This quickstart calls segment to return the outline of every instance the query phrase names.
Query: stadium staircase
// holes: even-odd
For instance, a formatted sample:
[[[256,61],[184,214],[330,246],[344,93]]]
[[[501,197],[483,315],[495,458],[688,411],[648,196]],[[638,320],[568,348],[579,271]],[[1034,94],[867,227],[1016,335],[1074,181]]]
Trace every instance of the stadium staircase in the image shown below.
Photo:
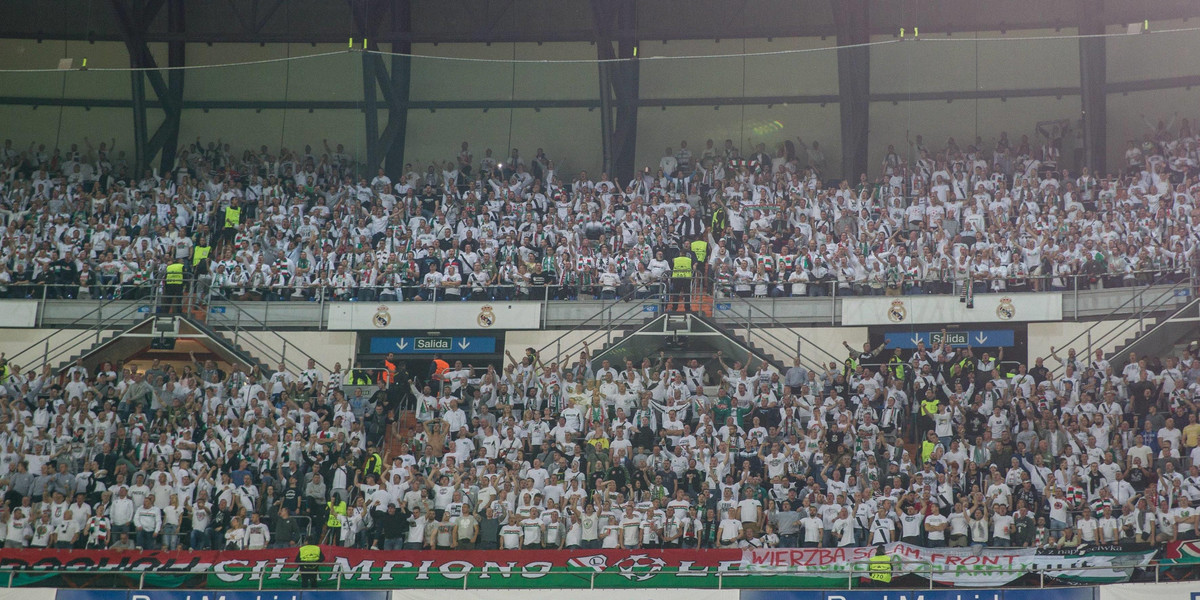
[[[620,366],[627,357],[640,363],[642,358],[658,356],[660,352],[682,360],[696,359],[705,364],[720,350],[728,365],[735,361],[765,363],[782,372],[790,366],[792,357],[800,356],[803,365],[810,369],[822,369],[825,362],[842,360],[830,354],[746,298],[716,298],[709,287],[703,290],[693,294],[685,310],[665,311],[666,308],[678,308],[663,303],[660,297],[637,299],[630,295],[620,298],[621,302],[606,307],[581,323],[564,331],[557,337],[537,350],[544,364],[558,363],[570,365],[585,348],[589,349],[593,369],[599,369],[603,359]],[[714,311],[718,301],[730,303],[719,319]]]
[[[1169,280],[1172,274],[1163,275],[1140,290],[1066,343],[1060,345],[1061,349],[1074,348],[1088,361],[1096,348],[1102,349],[1116,344],[1114,350],[1105,354],[1115,372],[1120,372],[1126,364],[1129,353],[1160,355],[1164,349],[1178,344],[1189,336],[1195,337],[1200,328],[1200,299],[1195,298],[1196,288],[1193,280],[1185,279],[1175,282]],[[1057,376],[1065,367],[1061,362],[1051,370]],[[1085,351],[1080,353],[1079,345],[1084,345]]]
[[[39,370],[50,364],[54,373],[60,376],[79,361],[92,372],[105,361],[116,362],[126,360],[148,350],[173,351],[175,340],[190,340],[198,343],[219,361],[252,369],[257,368],[266,375],[272,375],[274,367],[282,364],[293,374],[307,369],[307,362],[311,357],[251,313],[232,303],[224,306],[225,311],[236,311],[231,320],[235,325],[218,330],[206,324],[207,306],[198,296],[188,294],[174,313],[168,314],[156,285],[148,284],[135,301],[130,295],[104,300],[91,310],[45,336],[8,358],[10,362],[21,365],[27,370]],[[89,326],[73,332],[73,326],[87,322]],[[167,354],[164,360],[177,360],[177,356]],[[319,368],[329,371],[328,367],[315,360]]]
[[[40,372],[46,365],[50,365],[57,376],[93,349],[110,345],[117,338],[143,330],[153,322],[153,315],[145,310],[145,304],[128,299],[144,294],[153,297],[153,288],[148,285],[143,288],[129,288],[125,297],[116,297],[103,300],[93,308],[70,322],[57,327],[51,332],[6,359],[9,363],[19,365],[27,372]],[[85,322],[88,326],[76,331]],[[89,337],[93,342],[88,345]],[[150,302],[153,307],[157,302]]]
[[[1114,349],[1109,358],[1110,365],[1117,373],[1125,367],[1130,353],[1136,353],[1139,357],[1147,355],[1157,356],[1164,354],[1164,349],[1170,347],[1172,356],[1179,356],[1191,340],[1200,339],[1200,298],[1189,302],[1173,313],[1157,316],[1135,336],[1126,337],[1123,342]]]
[[[721,313],[723,318],[731,321],[732,325],[724,326],[730,331],[743,330],[746,343],[761,346],[766,353],[785,356],[783,370],[791,366],[790,358],[799,357],[803,367],[809,370],[820,372],[824,371],[829,362],[841,363],[845,358],[833,355],[820,346],[814,343],[791,324],[785,323],[761,307],[758,300],[745,298],[732,294],[720,298],[720,301],[729,304]]]

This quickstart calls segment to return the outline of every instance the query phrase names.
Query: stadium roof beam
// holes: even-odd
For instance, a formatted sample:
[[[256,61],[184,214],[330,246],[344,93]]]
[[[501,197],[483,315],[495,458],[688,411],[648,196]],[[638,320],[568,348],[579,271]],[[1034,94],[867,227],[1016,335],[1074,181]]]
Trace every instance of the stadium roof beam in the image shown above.
[[[414,17],[411,29],[383,23],[377,33],[378,43],[560,42],[591,42],[595,37],[589,0],[410,0]],[[763,38],[834,36],[838,33],[829,0],[628,0],[636,12],[635,22],[608,31],[612,41]],[[162,17],[147,23],[146,42],[227,43],[343,43],[353,27],[342,3],[325,0],[229,0],[186,3],[188,31],[173,31]],[[918,25],[924,35],[1006,30],[1016,35],[1019,30],[1077,26],[1080,6],[1093,0],[1065,0],[1054,2],[1027,0],[877,0],[871,3],[870,35],[894,36],[902,25]],[[94,0],[6,0],[0,3],[0,37],[52,40],[124,41],[120,25],[109,13],[91,10]],[[1200,4],[1191,0],[1102,0],[1104,25],[1160,21],[1200,16]],[[918,15],[920,23],[905,23]]]
[[[616,180],[628,180],[633,176],[637,134],[637,114],[639,106],[639,89],[640,69],[637,59],[637,41],[623,40],[617,42],[615,51],[609,32],[616,28],[631,26],[636,18],[635,0],[592,0],[597,51],[600,91],[603,152],[603,168]],[[610,62],[617,58],[626,59],[620,62]]]
[[[871,93],[870,102],[902,102],[1003,99],[1045,97],[1074,96],[1079,93],[1079,87],[1054,87],[940,92],[892,93]],[[682,98],[640,98],[636,104],[641,108],[706,106],[751,106],[775,104],[828,104],[841,102],[838,95],[780,95],[768,96]],[[507,109],[601,108],[601,101],[597,99],[547,99],[543,100],[429,100],[409,101],[409,110],[447,109],[452,110]],[[362,110],[362,101],[321,100],[185,100],[182,107],[186,110]],[[133,105],[129,99],[99,98],[73,98],[34,96],[0,96],[0,105],[111,108],[128,108]],[[1108,94],[1125,93],[1200,86],[1200,75],[1125,82],[1113,82],[1105,86]],[[161,108],[161,102],[146,100],[146,107]]]
[[[843,177],[857,182],[858,175],[867,172],[868,162],[868,131],[870,103],[870,46],[863,45],[870,41],[870,15],[871,0],[830,0],[837,28],[837,63],[840,104],[840,116]]]
[[[1107,40],[1101,37],[1080,37],[1079,41],[1081,117],[1083,130],[1084,162],[1094,173],[1104,173],[1106,165],[1107,121],[1106,110],[1107,106],[1106,45]],[[1083,0],[1080,5],[1079,33],[1083,35],[1104,34],[1104,0]]]
[[[363,52],[362,57],[364,124],[367,143],[367,164],[370,169],[377,169],[382,162],[388,176],[396,180],[402,175],[407,126],[407,117],[410,106],[411,60],[411,43],[394,41],[391,45],[390,70],[385,66],[383,56],[373,52]],[[380,48],[376,35],[381,24],[387,22],[390,28],[403,29],[411,26],[411,4],[409,0],[386,2],[379,0],[347,0],[357,32],[366,48],[375,52]],[[389,119],[382,133],[378,130],[378,96],[381,91]]]
[[[164,173],[173,167],[178,139],[183,102],[184,71],[180,68],[169,71],[165,80],[148,46],[144,35],[148,26],[168,0],[109,0],[114,14],[120,24],[130,59],[130,66],[136,70],[130,72],[131,81],[136,173],[148,169],[152,160],[161,153],[161,169]],[[165,118],[152,136],[148,135],[145,81],[149,81],[158,101],[157,105],[164,112]],[[184,32],[184,0],[169,0],[168,14],[168,26],[172,31]],[[181,42],[168,43],[168,67],[182,67],[185,63],[185,44]]]

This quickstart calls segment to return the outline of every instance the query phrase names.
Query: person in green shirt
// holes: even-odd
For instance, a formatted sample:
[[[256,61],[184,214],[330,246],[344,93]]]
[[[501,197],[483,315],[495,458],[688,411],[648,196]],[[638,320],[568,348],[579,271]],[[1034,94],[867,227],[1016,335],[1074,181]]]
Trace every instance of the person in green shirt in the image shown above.
[[[732,409],[732,399],[728,392],[727,388],[723,387],[713,407],[714,424],[726,424],[726,419],[730,416]]]

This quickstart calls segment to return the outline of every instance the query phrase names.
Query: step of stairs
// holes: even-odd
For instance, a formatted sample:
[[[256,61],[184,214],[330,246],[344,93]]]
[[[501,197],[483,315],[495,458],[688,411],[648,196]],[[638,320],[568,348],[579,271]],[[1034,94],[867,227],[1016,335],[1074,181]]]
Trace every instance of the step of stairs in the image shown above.
[[[711,318],[713,316],[714,304],[714,297],[710,294],[702,293],[697,295],[696,295],[693,301],[694,309],[696,312],[703,316]]]
[[[414,411],[403,410],[399,412],[396,420],[385,436],[383,446],[383,455],[390,463],[390,458],[399,454],[403,443],[414,435],[419,424]]]

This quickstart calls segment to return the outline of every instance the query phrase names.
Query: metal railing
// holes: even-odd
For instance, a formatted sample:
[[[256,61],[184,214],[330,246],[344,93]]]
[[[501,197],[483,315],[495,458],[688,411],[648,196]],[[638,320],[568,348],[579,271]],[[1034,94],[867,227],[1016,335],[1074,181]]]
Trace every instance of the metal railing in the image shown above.
[[[87,353],[86,339],[94,336],[93,344],[99,344],[105,332],[121,332],[140,325],[147,318],[158,316],[185,316],[192,319],[194,324],[221,337],[221,333],[209,328],[198,314],[205,315],[213,298],[211,286],[205,295],[198,292],[195,279],[189,278],[184,280],[184,293],[180,296],[166,296],[161,281],[152,281],[134,286],[107,286],[107,294],[101,293],[96,299],[66,299],[72,302],[98,302],[97,306],[67,323],[55,325],[58,330],[43,337],[8,358],[9,362],[19,364],[28,358],[38,362],[34,363],[39,370],[46,365],[59,363],[79,352]],[[281,363],[295,373],[309,368],[305,362],[311,357],[264,321],[234,303],[222,306],[223,311],[234,310],[233,325],[223,328],[231,337],[215,340],[234,349],[244,344],[246,352],[256,360],[265,360],[268,370]],[[86,323],[88,328],[59,340],[61,331]],[[42,303],[49,299],[48,290],[62,286],[42,285]],[[317,366],[327,372],[333,370],[313,358]],[[258,337],[273,337],[273,343],[267,343]],[[132,326],[120,328],[134,317]],[[244,335],[252,329],[258,335]],[[111,306],[115,312],[104,313]],[[40,358],[35,352],[40,348],[42,352]]]
[[[87,587],[102,589],[185,589],[196,588],[240,590],[300,589],[305,566],[316,571],[317,589],[330,590],[357,589],[407,589],[405,579],[421,580],[419,587],[451,590],[490,589],[521,589],[519,571],[515,567],[507,577],[496,570],[458,562],[452,571],[406,567],[385,568],[377,567],[344,568],[338,563],[271,562],[267,567],[238,566],[188,569],[185,562],[168,570],[152,570],[147,564],[136,569],[100,568],[89,565],[76,568],[0,568],[0,583],[4,588],[68,586],[76,579]],[[712,589],[796,589],[800,587],[810,589],[847,590],[865,587],[909,590],[953,588],[937,582],[940,575],[954,576],[955,568],[930,563],[894,565],[891,582],[866,581],[870,573],[865,560],[840,565],[827,565],[817,569],[781,567],[746,568],[696,567],[686,570],[664,567],[655,571],[586,570],[555,566],[539,569],[529,588],[547,586],[532,583],[550,576],[560,576],[558,587],[573,589],[624,589],[636,580],[644,587],[669,587],[674,576],[687,577],[690,586]],[[1196,564],[1165,564],[1154,560],[1145,566],[1089,565],[1084,564],[1043,568],[988,566],[987,576],[1015,576],[1011,583],[982,586],[988,588],[1046,589],[1108,582],[1087,582],[1087,573],[1138,583],[1158,583],[1166,581],[1196,581]],[[712,578],[711,585],[695,585],[697,577]],[[436,556],[439,551],[408,551]],[[63,560],[69,559],[70,551],[63,551]],[[210,585],[209,576],[221,579]]]
[[[211,285],[211,294],[220,300],[253,302],[314,301],[400,302],[417,300],[431,302],[456,301],[553,300],[606,299],[621,297],[635,288],[631,281],[623,280],[615,291],[606,292],[600,283],[525,285],[502,283],[476,286],[465,283],[459,286],[395,285],[365,285],[339,286],[323,281],[293,285]],[[1141,288],[1175,280],[1189,280],[1197,275],[1189,269],[1154,269],[1121,274],[1096,274],[1080,273],[1060,275],[988,278],[971,278],[977,293],[995,293],[1014,294],[1037,292],[1071,292]],[[762,282],[710,276],[704,286],[722,293],[721,298],[737,295],[734,286],[750,287],[747,297],[798,297],[821,298],[887,296],[887,286],[881,282],[855,281],[832,277],[812,282],[790,282],[781,278]],[[908,280],[895,289],[897,295],[959,295],[966,280],[962,278]],[[36,282],[9,286],[9,292],[0,295],[0,299],[54,300],[65,291],[80,287]],[[131,287],[127,284],[109,283],[88,286],[92,297],[112,294]],[[790,291],[795,284],[807,286],[807,294],[794,296]],[[757,296],[752,293],[756,285],[765,285],[767,294]],[[652,286],[665,287],[669,281],[669,277],[653,281]],[[455,288],[457,293],[446,293]]]
[[[728,298],[730,302],[746,309],[746,340],[750,343],[754,343],[755,323],[756,314],[759,321],[758,336],[771,342],[773,348],[764,350],[778,352],[786,348],[789,352],[793,350],[788,342],[782,339],[770,327],[777,328],[787,330],[797,336],[795,356],[799,356],[807,369],[819,371],[824,370],[825,366],[820,359],[814,359],[805,351],[805,347],[817,349],[828,360],[841,364],[843,359],[832,354],[800,333],[760,307],[737,295],[733,295]],[[764,321],[771,327],[761,326]]]
[[[613,331],[622,327],[638,324],[647,304],[660,305],[663,299],[661,294],[652,294],[644,296],[639,292],[630,292],[621,297],[612,299],[612,303],[604,306],[588,318],[562,333],[536,350],[539,357],[553,345],[554,353],[552,362],[561,363],[564,359],[569,360],[572,355],[595,343],[611,344]],[[563,347],[563,340],[578,331],[586,331],[583,337]],[[592,361],[598,359],[603,352],[604,348],[598,348],[595,353],[587,357]],[[625,308],[614,315],[613,310],[622,303],[626,303]],[[549,363],[543,359],[544,365]]]
[[[1174,282],[1165,289],[1156,286],[1177,274],[1165,272],[1145,287],[1140,288],[1135,294],[1065,343],[1059,346],[1064,351],[1084,338],[1087,342],[1087,356],[1091,357],[1093,347],[1100,348],[1127,337],[1135,337],[1145,332],[1145,320],[1150,314],[1169,309],[1177,296],[1176,291],[1181,289],[1196,290],[1195,279],[1187,278]],[[1093,339],[1093,331],[1102,326],[1108,328],[1097,339]],[[1065,363],[1061,361],[1050,371],[1056,374],[1065,367]],[[1129,305],[1137,306],[1137,310],[1132,315],[1122,311]],[[1119,314],[1127,315],[1118,320],[1117,326],[1111,326],[1111,319]],[[1145,300],[1148,295],[1152,297],[1149,301]]]
[[[303,361],[313,360],[315,365],[325,372],[332,372],[331,368],[310,356],[263,320],[234,303],[222,304],[222,314],[229,320],[228,310],[234,312],[232,326],[224,327],[231,335],[231,342],[236,347],[244,344],[250,352],[260,359],[266,359],[269,368],[281,363],[294,373],[308,369],[308,365],[294,359],[301,356]],[[194,294],[186,296],[184,314],[190,313],[192,308],[206,314],[214,299],[214,288],[208,287],[208,293],[202,298]],[[261,335],[265,333],[270,335],[279,346],[279,350],[255,336],[245,334],[249,329]],[[293,358],[287,357],[290,348]],[[188,282],[189,287],[195,282]],[[209,327],[205,322],[204,327]]]
[[[97,306],[67,324],[59,326],[58,330],[43,337],[7,358],[9,363],[20,364],[28,358],[40,362],[25,364],[26,370],[40,370],[47,365],[62,362],[78,351],[86,338],[94,337],[93,343],[98,344],[101,340],[101,336],[116,325],[122,324],[131,317],[144,314],[140,311],[144,305],[142,299],[149,298],[150,312],[135,320],[135,327],[147,317],[154,316],[155,309],[160,303],[159,293],[160,289],[156,283],[151,282],[125,288],[126,295],[131,291],[139,298],[131,303],[124,303],[129,299],[120,294],[106,298],[102,297],[97,299]],[[63,331],[85,323],[89,326],[65,339],[54,339]],[[103,310],[117,304],[115,313],[105,315]],[[42,286],[43,303],[50,286]],[[41,348],[40,358],[35,352]]]
[[[703,288],[716,293],[713,303],[713,318],[723,324],[742,324],[745,320],[744,303],[760,309],[777,322],[797,326],[837,325],[840,321],[842,303],[848,297],[839,292],[823,297],[781,295],[733,299],[724,292],[730,288],[727,281]],[[328,326],[330,308],[334,301],[326,294],[316,294],[310,297],[296,297],[289,301],[276,301],[214,295],[211,300],[212,311],[227,311],[227,315],[211,313],[208,320],[216,329],[224,329],[246,313],[252,313],[272,328],[324,328]],[[1138,311],[1143,306],[1130,299],[1143,294],[1161,295],[1166,288],[1179,295],[1193,296],[1195,289],[1185,289],[1181,281],[1166,286],[1101,288],[1082,286],[1062,292],[1063,320],[1089,320]],[[599,311],[606,310],[629,294],[612,296],[582,292],[570,300],[560,300],[554,293],[560,286],[532,288],[531,298],[520,301],[541,303],[541,329],[556,329],[576,327]],[[88,318],[80,319],[89,302],[100,303],[108,300],[41,300],[40,295],[30,300],[41,303],[35,321],[37,327],[65,327],[76,321],[88,322]],[[464,300],[487,302],[510,301],[507,294],[489,293],[480,297],[464,296]],[[390,302],[391,298],[370,294],[360,299],[356,296],[350,301]],[[240,329],[249,330],[256,326],[249,319],[242,319]],[[458,302],[432,296],[429,303]],[[123,306],[113,299],[113,307]],[[730,310],[731,306],[738,306],[739,310]]]

